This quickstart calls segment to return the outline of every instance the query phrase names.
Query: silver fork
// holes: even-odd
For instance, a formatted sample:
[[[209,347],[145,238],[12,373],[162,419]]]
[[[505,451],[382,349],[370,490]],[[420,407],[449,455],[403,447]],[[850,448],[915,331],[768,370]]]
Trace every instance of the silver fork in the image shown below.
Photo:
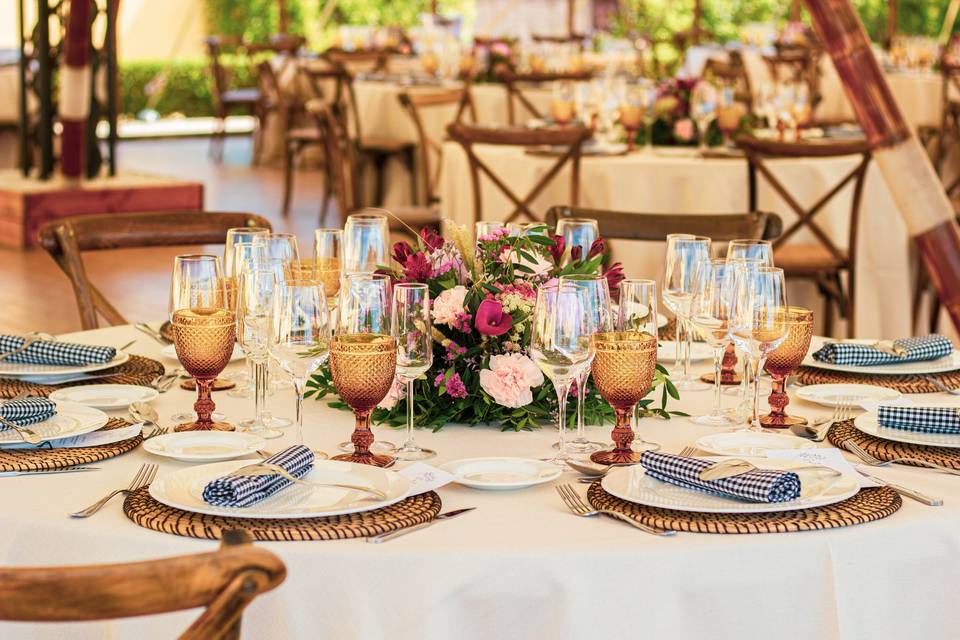
[[[673,536],[676,531],[656,528],[638,522],[621,513],[615,511],[602,509],[600,510],[589,507],[580,497],[570,484],[559,484],[556,488],[560,496],[571,512],[580,517],[589,517],[601,514],[609,516],[627,523],[649,534],[660,536]]]
[[[873,456],[852,440],[847,440],[843,442],[844,448],[855,455],[867,465],[877,467],[884,467],[897,462],[907,462],[924,467],[941,471],[954,475],[960,475],[960,470],[954,469],[926,461],[921,459],[908,457],[900,457],[884,461]]]
[[[697,449],[695,446],[686,446],[680,451],[678,455],[685,457],[693,456],[694,453],[696,453]]]
[[[943,392],[952,395],[960,395],[960,389],[953,389],[947,386],[935,377],[928,375],[920,375],[919,377],[937,388]]]
[[[137,473],[131,481],[127,488],[114,490],[93,504],[86,508],[77,512],[69,514],[73,518],[85,518],[91,516],[96,513],[114,497],[119,494],[129,494],[141,488],[149,485],[154,479],[158,470],[158,465],[154,464],[142,464]]]
[[[143,434],[143,440],[148,440],[155,437],[169,433],[169,427],[156,427],[152,429]]]
[[[10,429],[14,429],[23,441],[29,444],[38,444],[44,440],[44,438],[38,435],[36,432],[29,428],[20,426],[0,416],[0,424]]]
[[[134,328],[149,336],[162,345],[165,346],[169,344],[167,340],[163,338],[159,331],[154,329],[147,324],[142,322],[134,324]]]

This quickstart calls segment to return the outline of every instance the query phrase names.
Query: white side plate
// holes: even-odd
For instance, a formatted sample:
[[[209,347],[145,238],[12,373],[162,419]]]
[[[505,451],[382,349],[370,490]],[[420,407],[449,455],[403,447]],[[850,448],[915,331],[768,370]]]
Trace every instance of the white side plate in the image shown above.
[[[741,431],[713,434],[702,437],[696,441],[695,445],[698,449],[714,455],[735,456],[758,456],[765,457],[768,450],[804,449],[817,447],[814,442],[790,435],[763,432]]]
[[[858,405],[866,401],[891,401],[900,398],[902,394],[894,389],[874,385],[858,384],[839,384],[817,384],[796,388],[796,395],[801,399],[828,407],[836,407],[842,398],[854,404]]]
[[[160,394],[155,389],[137,385],[115,384],[93,384],[59,389],[50,394],[49,399],[73,402],[100,409],[109,410],[126,409],[134,401],[149,402],[157,398]]]
[[[9,363],[0,361],[0,377],[12,377],[16,378],[27,376],[38,378],[43,376],[61,376],[99,371],[117,366],[129,360],[130,355],[120,350],[114,359],[104,363],[79,366],[41,365]],[[42,382],[39,378],[37,382]]]
[[[457,460],[445,463],[439,467],[454,476],[454,482],[476,489],[489,490],[508,490],[519,489],[537,485],[552,481],[561,475],[563,469],[554,464],[534,459],[506,457],[488,457]]]
[[[657,358],[658,362],[671,362],[675,359],[676,351],[676,342],[669,340],[661,340],[658,347]],[[691,361],[697,361],[712,360],[714,356],[714,352],[712,348],[705,343],[699,342],[693,342],[691,352]]]
[[[150,453],[186,462],[211,462],[228,460],[255,453],[266,446],[266,442],[262,437],[245,432],[205,431],[190,431],[171,433],[144,440],[143,448]]]

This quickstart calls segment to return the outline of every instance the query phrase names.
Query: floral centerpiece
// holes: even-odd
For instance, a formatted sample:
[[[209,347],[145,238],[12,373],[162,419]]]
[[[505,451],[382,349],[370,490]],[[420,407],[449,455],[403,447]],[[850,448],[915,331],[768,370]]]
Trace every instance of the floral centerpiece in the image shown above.
[[[444,238],[428,230],[420,231],[415,247],[405,241],[395,244],[392,257],[397,266],[380,269],[400,282],[427,283],[433,300],[434,364],[425,376],[415,382],[417,424],[438,430],[448,423],[497,424],[504,430],[532,429],[554,420],[558,402],[551,384],[527,354],[531,330],[529,319],[535,305],[538,288],[564,275],[601,273],[608,281],[615,300],[618,286],[624,275],[619,263],[604,269],[605,243],[599,238],[584,256],[578,246],[567,251],[562,237],[546,235],[546,226],[527,230],[526,235],[511,236],[505,228],[475,240],[464,227],[446,224],[451,237]],[[398,382],[372,416],[374,421],[397,426],[404,424],[406,412],[404,386]],[[660,387],[660,405],[655,407],[653,390],[641,403],[642,412],[668,418],[667,397],[680,397],[659,364],[653,386]],[[612,411],[589,383],[583,391],[587,424],[602,424],[613,419]],[[321,370],[308,384],[308,395],[320,399],[337,394],[328,370]],[[337,408],[347,408],[337,399],[329,404]],[[569,412],[571,426],[576,412]]]

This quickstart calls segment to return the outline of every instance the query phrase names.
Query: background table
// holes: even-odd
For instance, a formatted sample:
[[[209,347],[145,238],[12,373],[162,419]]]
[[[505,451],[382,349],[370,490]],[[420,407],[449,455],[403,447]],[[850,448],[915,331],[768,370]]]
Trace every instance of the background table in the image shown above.
[[[703,159],[692,150],[662,149],[652,154],[640,152],[614,157],[584,157],[581,167],[580,206],[602,209],[672,214],[737,213],[748,211],[746,160],[740,159]],[[857,312],[856,336],[897,338],[910,334],[911,261],[908,235],[877,166],[871,165],[863,193],[858,251]],[[854,167],[859,158],[844,157],[827,159],[788,159],[769,162],[773,171],[804,206],[812,204]],[[527,154],[522,148],[476,145],[477,154],[501,176],[509,176],[509,185],[521,199],[556,160]],[[440,192],[443,213],[461,224],[473,224],[472,193],[467,158],[458,144],[446,143]],[[628,278],[659,278],[663,267],[663,244],[615,242],[613,246],[614,258],[623,262]],[[851,190],[849,186],[814,218],[841,248],[847,245]],[[549,205],[569,204],[569,164],[533,202],[533,211],[545,213]],[[500,221],[514,208],[485,175],[481,179],[484,218]],[[761,176],[758,193],[758,209],[780,214],[786,229],[796,216]],[[792,301],[820,312],[823,307],[813,287],[801,284],[791,289]],[[794,242],[811,242],[808,231],[794,235]]]
[[[474,506],[475,512],[380,546],[361,541],[259,543],[285,560],[289,574],[284,585],[254,602],[244,617],[244,638],[425,639],[583,638],[596,636],[598,627],[611,639],[647,637],[735,639],[763,636],[809,638],[896,637],[953,638],[960,621],[955,595],[960,589],[960,478],[898,466],[876,474],[945,498],[945,506],[932,509],[906,499],[900,512],[880,522],[829,531],[750,536],[689,534],[659,539],[610,519],[581,519],[569,514],[551,485],[507,493],[479,492],[452,484],[439,490],[446,510]],[[0,477],[0,562],[7,566],[56,565],[144,560],[214,550],[215,542],[183,538],[139,528],[123,516],[119,498],[91,519],[75,521],[66,514],[129,482],[142,462],[159,462],[162,474],[186,466],[138,451],[97,464],[102,471],[77,475]],[[417,433],[420,443],[440,452],[434,463],[480,455],[543,456],[551,453],[554,430],[503,434],[496,426],[474,427],[449,426],[439,433]],[[59,638],[172,638],[186,628],[197,612],[119,622],[54,625],[0,624],[0,636],[7,640]],[[308,399],[305,422],[306,444],[330,451],[351,431],[352,416]],[[674,452],[712,430],[678,417],[670,421],[643,419],[642,434]],[[119,345],[136,338],[132,352],[158,358],[159,345],[128,326],[63,336],[92,343]],[[193,395],[176,388],[155,401],[163,423],[192,402]],[[215,393],[217,406],[233,421],[249,416],[253,402]],[[710,392],[688,392],[676,407],[696,414],[710,408]],[[282,389],[268,399],[271,411],[292,418],[293,391]],[[795,400],[789,410],[807,417],[830,411]],[[606,440],[610,429],[591,427],[590,438]],[[291,443],[289,432],[283,439],[268,441],[273,451]],[[560,480],[575,483],[576,474],[568,472]],[[396,442],[402,433],[387,434]]]

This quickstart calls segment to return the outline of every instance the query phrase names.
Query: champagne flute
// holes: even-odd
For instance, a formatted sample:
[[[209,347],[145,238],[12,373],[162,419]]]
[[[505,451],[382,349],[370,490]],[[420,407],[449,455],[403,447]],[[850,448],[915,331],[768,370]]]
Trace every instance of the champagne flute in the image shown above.
[[[352,436],[353,452],[334,456],[337,460],[383,467],[391,466],[397,460],[393,456],[376,454],[369,451],[375,437],[370,428],[370,414],[388,393],[394,382],[397,364],[397,341],[390,331],[391,305],[388,279],[371,276],[347,277],[342,293],[334,338],[331,342],[331,372],[336,389],[343,400],[354,410],[355,428]]]
[[[330,336],[329,311],[322,282],[315,280],[288,280],[278,284],[274,298],[275,336],[270,347],[270,355],[290,377],[296,394],[296,444],[303,444],[303,401],[308,379],[328,358],[330,351]]]
[[[728,262],[749,262],[757,266],[774,266],[774,256],[773,247],[771,241],[750,239],[735,239],[728,242],[726,257]],[[722,384],[729,385],[739,385],[740,408],[744,408],[744,414],[749,404],[749,389],[748,358],[743,358],[742,376],[737,376],[735,369],[737,364],[736,347],[731,344],[725,357],[724,367],[722,371]],[[705,380],[711,376],[705,376]]]
[[[314,253],[316,258],[319,277],[324,284],[329,304],[332,310],[336,305],[336,300],[339,293],[341,276],[343,265],[343,230],[333,228],[321,228],[314,231],[315,245]]]
[[[676,383],[677,388],[683,390],[700,390],[704,386],[690,376],[690,360],[693,335],[689,321],[697,266],[703,261],[710,258],[711,239],[702,236],[672,235],[668,238],[665,273],[663,280],[663,301],[677,317],[677,339],[680,340],[681,328],[683,335],[683,355],[680,379]]]
[[[244,272],[251,265],[260,265],[266,258],[266,245],[253,242],[257,235],[252,235],[249,241],[235,243],[230,253],[230,268],[224,263],[224,270],[232,274],[233,281],[238,283],[240,274]],[[235,387],[227,392],[232,397],[239,397],[246,398],[250,397],[255,374],[253,361],[248,360],[248,373],[240,372],[224,377],[237,383]],[[234,299],[230,309],[237,311],[236,299]]]
[[[270,235],[270,229],[263,227],[238,227],[228,229],[226,235],[224,250],[223,265],[225,278],[237,277],[238,273],[235,269],[235,259],[234,255],[236,246],[242,243],[248,243],[252,244],[256,238]]]
[[[576,274],[561,277],[559,283],[561,287],[568,285],[583,289],[586,299],[587,310],[590,315],[594,333],[613,331],[612,303],[607,280],[603,276],[592,274]],[[568,452],[582,454],[599,450],[603,447],[602,443],[590,441],[585,435],[584,402],[590,370],[589,366],[585,366],[576,378],[577,388],[577,437],[567,445]],[[559,449],[559,442],[553,445]]]
[[[647,279],[625,279],[620,284],[617,311],[614,323],[614,330],[621,332],[641,332],[657,337],[659,330],[657,304],[656,281]],[[661,445],[644,439],[639,432],[639,408],[635,406],[632,416],[632,425],[636,438],[631,447],[634,451],[659,450]]]
[[[265,411],[268,361],[274,328],[275,297],[278,284],[277,274],[273,269],[245,268],[239,277],[237,308],[237,339],[250,364],[254,386],[254,418],[240,422],[240,426],[252,431],[265,438],[277,438],[283,433],[270,427],[271,416]]]
[[[407,399],[407,425],[406,438],[401,447],[396,450],[396,457],[401,460],[421,460],[434,457],[437,452],[418,446],[414,438],[414,382],[431,368],[433,360],[433,346],[429,289],[426,284],[411,283],[397,285],[393,291],[392,315],[391,322],[393,333],[397,340],[397,378],[406,385]]]
[[[694,417],[692,422],[709,426],[721,426],[729,424],[732,420],[726,415],[721,406],[721,370],[723,358],[727,347],[732,341],[729,324],[733,299],[733,291],[736,269],[735,263],[729,263],[725,260],[705,260],[700,263],[697,274],[691,313],[691,321],[705,340],[714,350],[714,378],[715,400],[714,407],[710,414]]]
[[[591,247],[599,236],[599,228],[596,220],[587,218],[561,218],[557,221],[556,230],[556,235],[561,236],[564,241],[565,247],[563,259],[565,263],[574,261],[574,247],[579,248],[579,258],[575,261],[582,261],[586,260]]]
[[[590,363],[594,353],[592,320],[585,290],[571,285],[557,284],[539,289],[531,320],[530,356],[552,382],[557,393],[559,446],[557,453],[549,462],[562,466],[570,457],[565,440],[567,398],[571,384]]]
[[[759,415],[759,373],[768,354],[778,347],[787,335],[787,325],[784,310],[786,306],[786,290],[783,270],[771,267],[742,268],[736,270],[736,283],[734,287],[734,302],[731,315],[731,331],[734,343],[750,357],[750,375],[754,383],[750,424],[751,430],[762,431]]]
[[[717,89],[707,81],[699,80],[691,93],[690,109],[691,115],[697,125],[699,146],[701,153],[708,150],[708,129],[710,124],[716,116],[718,97]]]
[[[387,215],[376,209],[366,209],[361,213],[349,215],[345,224],[343,235],[343,270],[345,274],[366,273],[374,273],[379,266],[389,264],[389,228]]]

